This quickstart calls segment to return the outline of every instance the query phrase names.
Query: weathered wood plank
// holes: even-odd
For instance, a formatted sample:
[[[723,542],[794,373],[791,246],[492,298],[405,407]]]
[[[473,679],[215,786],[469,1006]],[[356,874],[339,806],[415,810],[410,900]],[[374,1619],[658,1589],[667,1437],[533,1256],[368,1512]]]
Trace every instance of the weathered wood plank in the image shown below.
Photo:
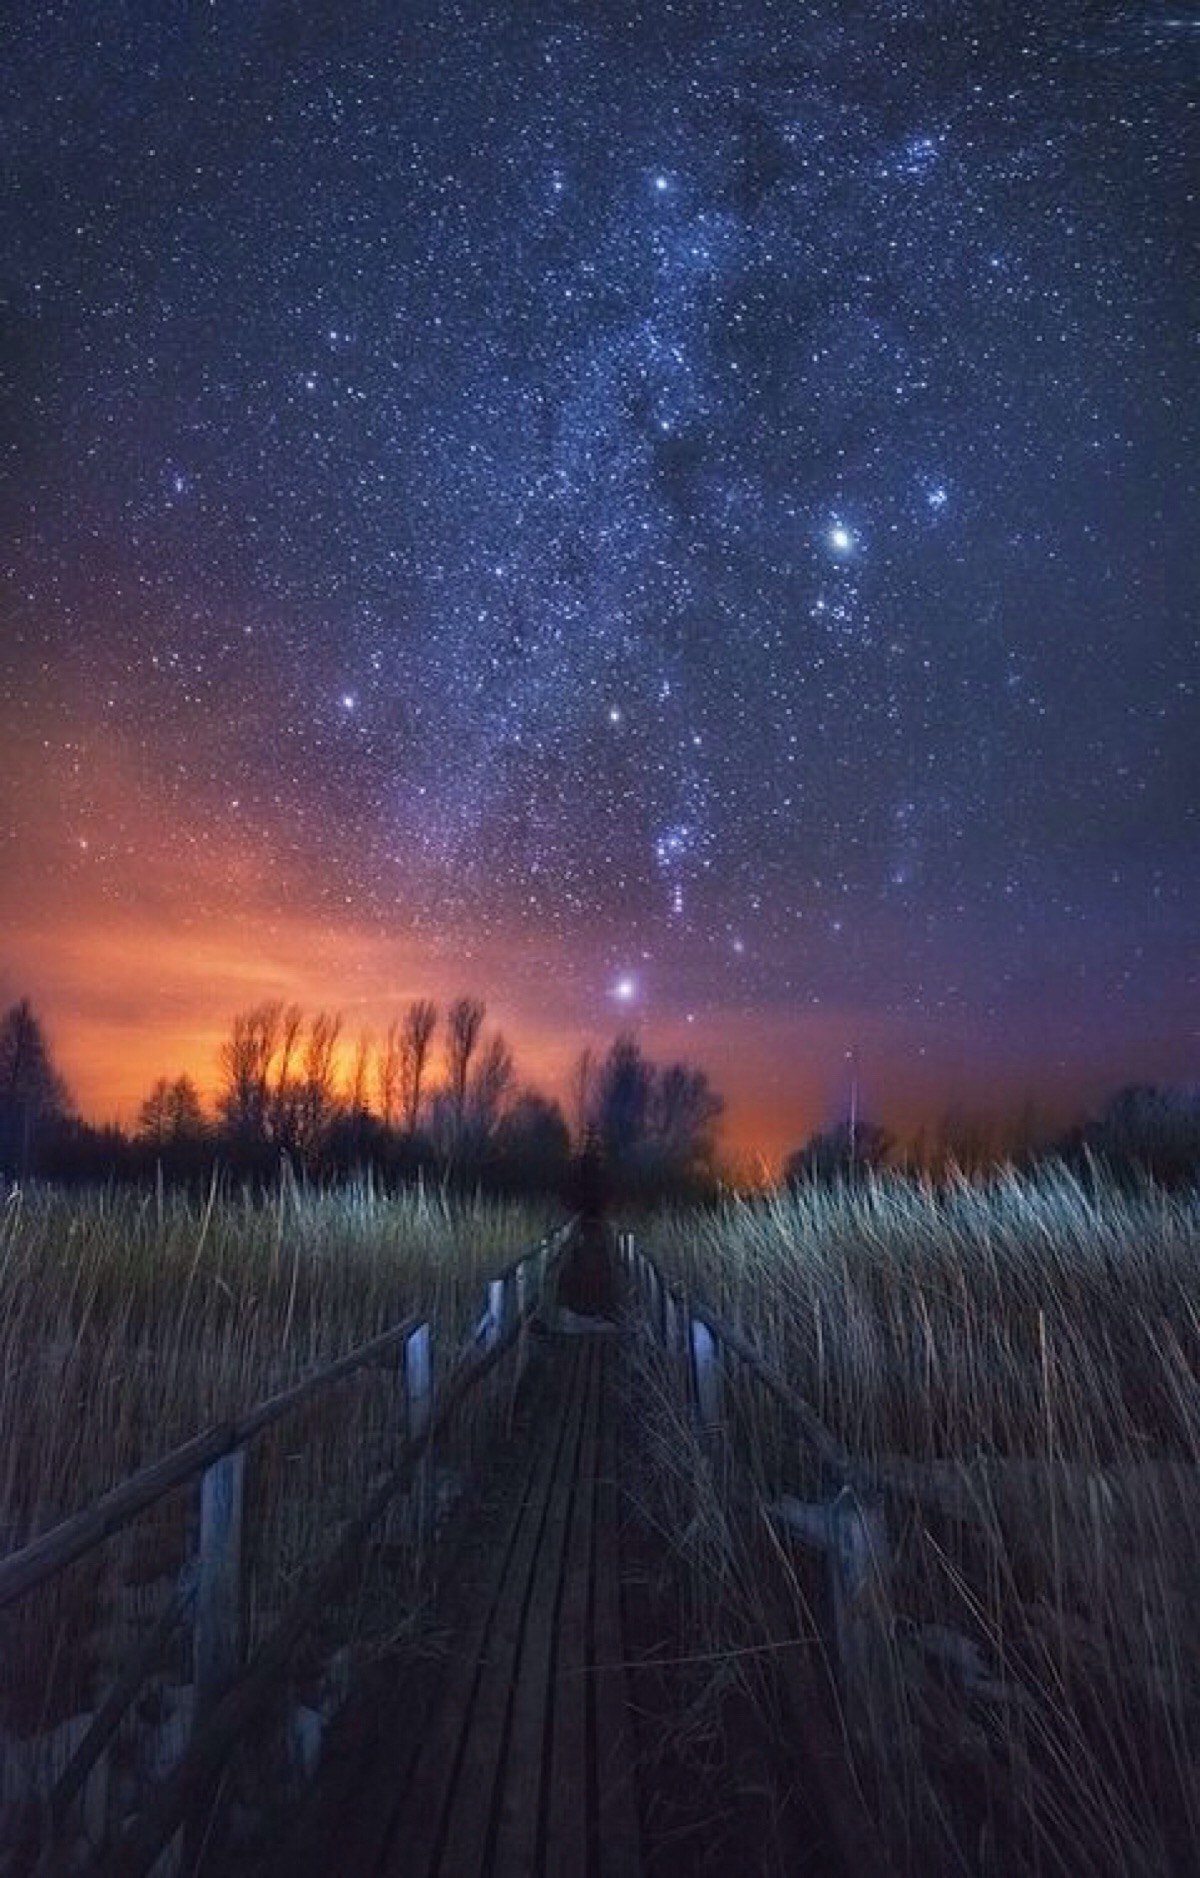
[[[582,1878],[581,1845],[587,1841],[580,1823],[586,1816],[586,1710],[583,1731],[584,1754],[575,1765],[552,1774],[549,1795],[544,1791],[549,1748],[564,1690],[586,1704],[588,1590],[591,1572],[591,1510],[597,1466],[601,1376],[600,1353],[593,1344],[585,1348],[578,1385],[583,1395],[582,1435],[574,1457],[564,1455],[540,1550],[511,1716],[504,1779],[492,1870],[494,1878],[519,1878],[535,1869],[544,1818],[557,1797],[576,1810],[572,1859],[566,1869]]]
[[[538,1472],[552,1464],[551,1444],[545,1441],[514,1492],[492,1540],[478,1584],[473,1587],[472,1614],[443,1665],[440,1694],[419,1747],[409,1749],[408,1722],[401,1731],[405,1746],[400,1752],[383,1736],[365,1786],[353,1800],[348,1842],[342,1846],[352,1875],[382,1872],[410,1874],[428,1871],[450,1800],[462,1739],[492,1615],[522,1522],[534,1514],[539,1495]],[[278,1875],[291,1874],[285,1861]]]
[[[426,1878],[436,1872],[461,1765],[474,1701],[491,1645],[493,1627],[511,1572],[522,1570],[522,1561],[532,1557],[545,1512],[564,1428],[560,1422],[538,1448],[524,1489],[481,1596],[477,1621],[453,1655],[432,1728],[398,1808],[396,1823],[390,1835],[384,1871],[393,1878]]]
[[[605,1395],[600,1446],[601,1469],[596,1486],[592,1654],[593,1664],[595,1735],[594,1744],[599,1860],[597,1878],[638,1878],[642,1868],[641,1837],[635,1782],[636,1730],[628,1696],[621,1600],[620,1553],[620,1504],[615,1406],[610,1387]]]
[[[582,1343],[571,1351],[571,1369],[550,1478],[540,1520],[529,1524],[511,1561],[502,1597],[495,1611],[464,1743],[448,1830],[439,1870],[444,1878],[460,1878],[483,1871],[506,1764],[507,1735],[529,1622],[531,1602],[547,1547],[559,1545],[559,1525],[563,1518],[564,1480],[569,1493],[581,1440],[588,1345]]]
[[[559,1615],[553,1694],[552,1737],[545,1811],[546,1825],[543,1878],[584,1878],[590,1796],[594,1690],[591,1634],[595,1553],[596,1490],[600,1471],[604,1376],[602,1351],[594,1364],[593,1396],[578,1477],[574,1516]]]

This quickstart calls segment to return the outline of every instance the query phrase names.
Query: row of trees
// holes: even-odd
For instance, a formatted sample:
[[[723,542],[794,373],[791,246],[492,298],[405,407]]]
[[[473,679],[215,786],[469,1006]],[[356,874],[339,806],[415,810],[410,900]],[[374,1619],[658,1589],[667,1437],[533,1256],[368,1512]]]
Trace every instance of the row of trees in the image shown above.
[[[570,1083],[570,1112],[518,1080],[513,1053],[501,1031],[489,1029],[484,1001],[464,995],[441,1012],[429,999],[414,999],[381,1037],[344,1038],[339,1016],[272,1000],[238,1013],[219,1049],[215,1099],[208,1107],[190,1077],[159,1078],[147,1094],[132,1132],[92,1127],[76,1117],[41,1024],[26,998],[0,1016],[0,1175],[99,1178],[163,1170],[168,1177],[199,1177],[218,1161],[242,1174],[269,1179],[283,1155],[319,1178],[370,1165],[398,1179],[421,1173],[513,1191],[551,1188],[563,1181],[573,1150],[589,1140],[599,1149],[615,1186],[626,1194],[703,1196],[717,1179],[717,1131],[724,1105],[703,1071],[682,1063],[655,1065],[632,1037],[618,1037],[606,1054],[582,1053]],[[1133,1085],[1118,1092],[1096,1116],[1064,1134],[1038,1138],[1031,1115],[1001,1139],[954,1117],[937,1138],[920,1137],[900,1153],[888,1131],[860,1116],[817,1131],[785,1164],[784,1181],[841,1178],[890,1163],[935,1176],[951,1163],[976,1173],[1004,1158],[1029,1166],[1048,1153],[1079,1164],[1098,1160],[1120,1176],[1180,1185],[1200,1176],[1200,1090]]]
[[[24,999],[0,1020],[0,1172],[57,1175],[140,1174],[160,1167],[170,1178],[199,1177],[218,1160],[240,1174],[268,1178],[284,1156],[318,1178],[370,1165],[400,1179],[426,1170],[444,1178],[516,1191],[558,1186],[564,1178],[575,1146],[590,1138],[601,1148],[615,1185],[627,1192],[703,1192],[715,1181],[716,1127],[723,1105],[703,1072],[683,1064],[654,1065],[631,1037],[619,1038],[604,1057],[584,1052],[572,1080],[573,1114],[518,1079],[514,1055],[502,1032],[488,1026],[484,1001],[464,995],[441,1012],[430,999],[415,999],[381,1036],[345,1037],[340,1016],[272,999],[237,1013],[218,1052],[216,1096],[208,1107],[190,1077],[158,1078],[141,1104],[133,1132],[91,1128],[73,1117],[65,1086],[54,1068],[41,1024]]]
[[[979,1117],[948,1115],[937,1132],[922,1131],[902,1148],[887,1130],[869,1120],[839,1121],[817,1132],[786,1161],[783,1178],[786,1185],[810,1179],[850,1178],[886,1166],[937,1179],[953,1169],[976,1177],[1003,1163],[1029,1169],[1050,1158],[1080,1168],[1098,1164],[1118,1179],[1139,1180],[1148,1176],[1170,1188],[1200,1180],[1200,1089],[1135,1084],[1123,1087],[1093,1116],[1063,1131],[1042,1129],[1029,1109],[1008,1124]]]

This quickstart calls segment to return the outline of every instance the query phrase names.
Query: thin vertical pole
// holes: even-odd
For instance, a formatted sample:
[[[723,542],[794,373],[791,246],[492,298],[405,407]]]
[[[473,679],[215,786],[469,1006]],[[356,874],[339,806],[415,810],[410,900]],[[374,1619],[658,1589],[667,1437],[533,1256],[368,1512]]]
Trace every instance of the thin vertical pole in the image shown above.
[[[407,1438],[410,1442],[423,1438],[429,1430],[433,1411],[433,1356],[430,1324],[426,1321],[415,1327],[404,1343],[404,1371]],[[420,1571],[432,1522],[432,1470],[430,1454],[427,1449],[418,1464],[408,1491],[408,1501],[411,1508],[412,1532],[416,1542],[418,1571]]]
[[[705,1434],[715,1433],[721,1422],[721,1397],[717,1342],[709,1326],[697,1318],[692,1318],[690,1326],[691,1354],[695,1388],[697,1418],[701,1429]]]
[[[504,1330],[506,1281],[501,1277],[488,1282],[488,1327],[485,1341],[489,1349],[498,1341]]]
[[[828,1567],[842,1698],[852,1736],[872,1747],[893,1728],[888,1713],[895,1696],[891,1643],[890,1556],[884,1510],[880,1501],[860,1497],[850,1486],[844,1486],[828,1510],[829,1532]]]
[[[242,1585],[244,1521],[245,1449],[239,1447],[207,1468],[201,1477],[199,1553],[193,1643],[195,1690],[194,1721],[198,1723],[240,1669],[243,1651],[243,1608]]]
[[[422,1321],[409,1335],[404,1344],[404,1376],[406,1411],[406,1430],[409,1441],[415,1440],[426,1434],[432,1414],[432,1353],[430,1324]]]

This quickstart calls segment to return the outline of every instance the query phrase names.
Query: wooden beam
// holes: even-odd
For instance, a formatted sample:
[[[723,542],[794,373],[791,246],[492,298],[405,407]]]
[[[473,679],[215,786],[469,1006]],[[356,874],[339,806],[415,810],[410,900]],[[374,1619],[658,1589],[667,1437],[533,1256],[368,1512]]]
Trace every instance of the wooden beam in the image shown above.
[[[200,1494],[200,1528],[193,1647],[195,1690],[194,1731],[223,1691],[236,1676],[242,1664],[244,1620],[242,1580],[246,1449],[238,1448],[211,1465],[202,1476]]]
[[[491,1868],[495,1878],[519,1878],[536,1870],[546,1771],[550,1757],[557,1693],[562,1680],[586,1681],[586,1627],[579,1651],[571,1652],[562,1628],[562,1608],[569,1589],[571,1536],[591,1500],[596,1470],[602,1348],[581,1341],[580,1379],[576,1389],[583,1402],[579,1439],[565,1451],[537,1551],[529,1589],[526,1619],[513,1679],[505,1759],[495,1818],[495,1839]],[[587,1782],[583,1762],[571,1771],[585,1776],[570,1796],[577,1810],[587,1808]],[[576,1828],[574,1873],[579,1873],[580,1834]],[[585,1600],[591,1558],[583,1568]],[[449,1862],[448,1871],[469,1869]]]
[[[597,1352],[593,1380],[594,1400],[590,1402],[578,1475],[570,1541],[558,1614],[545,1814],[546,1834],[542,1866],[543,1878],[577,1878],[586,1869],[582,1852],[586,1848],[591,1716],[594,1697],[590,1635],[593,1594],[596,1490],[601,1460],[598,1443],[603,1391],[602,1352]]]
[[[640,1878],[642,1867],[640,1822],[634,1772],[637,1755],[635,1719],[629,1700],[621,1603],[620,1494],[614,1398],[610,1387],[603,1395],[599,1475],[596,1489],[592,1628],[598,1824],[599,1878]]]

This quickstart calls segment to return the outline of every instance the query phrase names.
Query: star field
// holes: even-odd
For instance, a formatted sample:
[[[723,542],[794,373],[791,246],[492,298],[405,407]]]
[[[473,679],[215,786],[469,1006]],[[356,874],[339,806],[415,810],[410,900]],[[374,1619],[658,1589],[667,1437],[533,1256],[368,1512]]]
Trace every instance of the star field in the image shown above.
[[[1195,1074],[1197,858],[1196,22],[1156,6],[542,4],[167,7],[34,5],[4,27],[3,115],[0,674],[11,778],[0,857],[28,936],[92,907],[95,921],[177,916],[195,930],[249,917],[265,948],[299,916],[443,959],[519,1013],[553,962],[564,1029],[680,1025],[716,1080],[772,1026],[828,1012],[832,1036],[867,1034],[888,1088],[927,1053],[986,1084],[991,1070]]]

